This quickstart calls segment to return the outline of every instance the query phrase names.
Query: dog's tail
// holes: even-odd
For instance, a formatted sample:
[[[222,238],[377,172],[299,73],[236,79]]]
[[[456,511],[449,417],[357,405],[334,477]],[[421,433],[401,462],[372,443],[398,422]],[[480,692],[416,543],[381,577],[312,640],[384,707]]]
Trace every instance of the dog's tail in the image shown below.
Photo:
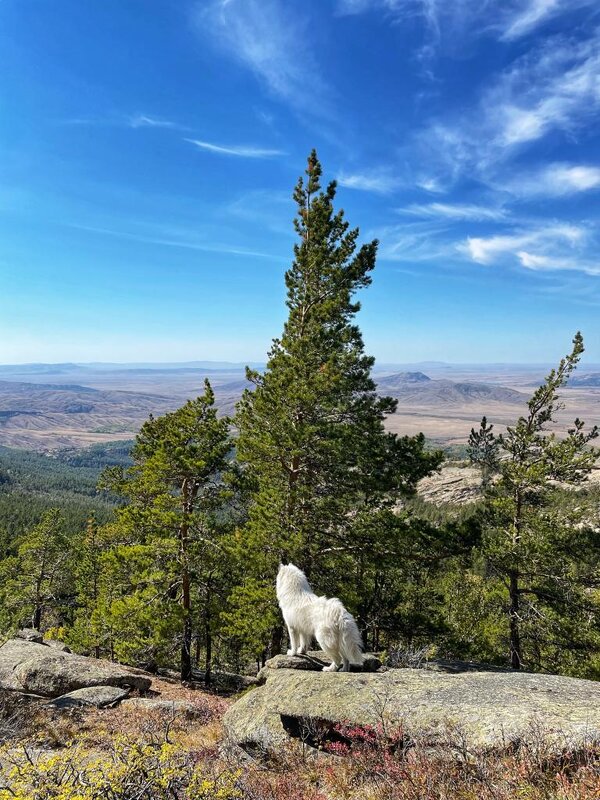
[[[350,663],[362,665],[364,660],[362,637],[354,619],[351,614],[344,609],[340,622],[341,655],[347,659]]]

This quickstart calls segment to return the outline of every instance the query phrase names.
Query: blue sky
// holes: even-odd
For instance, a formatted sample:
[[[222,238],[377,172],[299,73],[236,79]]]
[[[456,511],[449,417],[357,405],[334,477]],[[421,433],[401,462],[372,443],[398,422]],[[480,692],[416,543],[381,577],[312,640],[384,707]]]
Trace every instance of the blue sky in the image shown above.
[[[567,350],[575,329],[584,332],[588,361],[600,361],[600,263],[598,226],[600,186],[600,11],[596,0],[255,0],[101,0],[0,0],[0,362],[117,360],[263,359],[271,338],[279,333],[285,315],[283,277],[293,245],[291,192],[311,147],[317,148],[327,176],[339,180],[338,202],[365,239],[380,238],[380,253],[372,287],[363,293],[359,319],[368,349],[381,361],[553,361]]]

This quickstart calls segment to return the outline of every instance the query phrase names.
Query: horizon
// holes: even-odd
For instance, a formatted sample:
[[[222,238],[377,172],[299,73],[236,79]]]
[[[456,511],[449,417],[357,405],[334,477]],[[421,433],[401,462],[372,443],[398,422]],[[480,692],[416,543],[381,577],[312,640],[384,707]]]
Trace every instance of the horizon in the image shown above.
[[[361,232],[360,241],[381,241],[372,286],[357,296],[363,306],[357,317],[367,351],[380,363],[415,364],[441,359],[451,364],[555,364],[568,350],[575,331],[582,330],[589,360],[600,364],[600,272],[598,224],[600,177],[600,9],[594,0],[514,0],[456,4],[407,0],[309,0],[300,6],[277,0],[136,0],[85,5],[75,0],[4,0],[0,5],[0,41],[5,69],[0,77],[0,146],[6,156],[0,166],[0,360],[7,363],[114,362],[190,361],[207,352],[218,361],[264,363],[271,340],[280,333],[286,316],[284,274],[292,260],[294,206],[290,196],[314,146],[323,164],[323,182],[339,181],[335,204]]]
[[[0,369],[6,368],[29,367],[78,367],[155,368],[169,369],[178,367],[185,368],[210,368],[226,370],[232,368],[242,369],[247,366],[253,368],[266,367],[267,362],[246,360],[234,361],[203,359],[197,359],[188,361],[106,361],[80,362],[63,361],[51,362],[0,362]],[[405,367],[481,367],[546,368],[555,366],[554,362],[546,361],[533,362],[513,361],[484,361],[458,362],[442,360],[426,360],[410,362],[398,361],[381,361],[376,359],[374,368]],[[589,369],[600,369],[600,362],[588,362],[584,357],[577,368],[581,373],[581,367]]]

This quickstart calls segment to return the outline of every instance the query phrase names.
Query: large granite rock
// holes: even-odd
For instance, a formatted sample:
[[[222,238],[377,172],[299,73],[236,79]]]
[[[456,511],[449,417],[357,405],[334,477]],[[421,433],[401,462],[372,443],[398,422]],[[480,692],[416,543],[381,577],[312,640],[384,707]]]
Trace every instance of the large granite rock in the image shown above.
[[[57,697],[78,689],[96,686],[116,686],[145,690],[150,687],[151,678],[140,670],[105,661],[72,654],[43,644],[22,639],[13,639],[4,643],[0,648],[0,689],[31,693],[47,697]]]
[[[323,651],[310,651],[304,655],[292,656],[279,654],[266,661],[265,665],[259,672],[257,677],[260,684],[264,683],[272,670],[281,669],[290,669],[312,671],[322,671],[324,667],[329,665],[331,661]],[[381,661],[375,654],[365,653],[363,664],[350,664],[350,672],[375,672],[383,666]]]
[[[600,739],[600,683],[563,677],[509,672],[467,672],[451,674],[409,669],[393,669],[380,673],[327,673],[298,670],[278,669],[271,671],[264,685],[246,694],[229,709],[224,718],[224,725],[230,741],[249,750],[275,748],[294,737],[301,737],[318,727],[322,733],[337,723],[371,724],[385,723],[387,730],[402,727],[408,735],[432,744],[448,741],[448,737],[465,737],[471,746],[489,748],[527,740],[543,731],[550,745],[559,750]]]
[[[120,701],[125,699],[129,693],[129,689],[112,686],[94,686],[80,689],[73,691],[56,698],[45,704],[45,707],[57,710],[64,710],[73,708],[90,707],[103,708],[115,705]]]

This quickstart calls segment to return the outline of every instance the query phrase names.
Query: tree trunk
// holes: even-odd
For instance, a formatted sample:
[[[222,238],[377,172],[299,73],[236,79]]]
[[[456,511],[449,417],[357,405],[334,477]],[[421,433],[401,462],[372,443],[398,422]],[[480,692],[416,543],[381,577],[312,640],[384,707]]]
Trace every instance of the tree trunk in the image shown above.
[[[206,650],[205,657],[205,685],[210,686],[211,682],[212,660],[212,637],[210,625],[210,620],[207,618],[205,625],[205,646]]]
[[[191,656],[192,636],[190,585],[188,569],[184,567],[182,577],[182,604],[184,616],[183,635],[181,654],[181,681],[190,681],[192,677],[192,660]]]
[[[34,629],[39,631],[41,627],[42,609],[41,605],[36,605],[33,615],[32,620],[32,626]]]
[[[194,497],[194,490],[188,479],[184,479],[182,487],[183,509],[183,516],[179,530],[182,591],[181,600],[183,615],[183,633],[181,653],[181,681],[188,681],[192,680],[192,629],[191,606],[191,585],[188,561],[189,557],[188,549],[189,545],[188,537],[189,533],[189,517]]]
[[[272,631],[271,638],[271,658],[281,653],[284,632],[282,624],[278,624]]]
[[[509,621],[510,635],[509,642],[511,667],[516,670],[520,670],[522,665],[522,656],[519,625],[519,576],[517,570],[512,570],[509,574],[509,594],[510,600]]]

